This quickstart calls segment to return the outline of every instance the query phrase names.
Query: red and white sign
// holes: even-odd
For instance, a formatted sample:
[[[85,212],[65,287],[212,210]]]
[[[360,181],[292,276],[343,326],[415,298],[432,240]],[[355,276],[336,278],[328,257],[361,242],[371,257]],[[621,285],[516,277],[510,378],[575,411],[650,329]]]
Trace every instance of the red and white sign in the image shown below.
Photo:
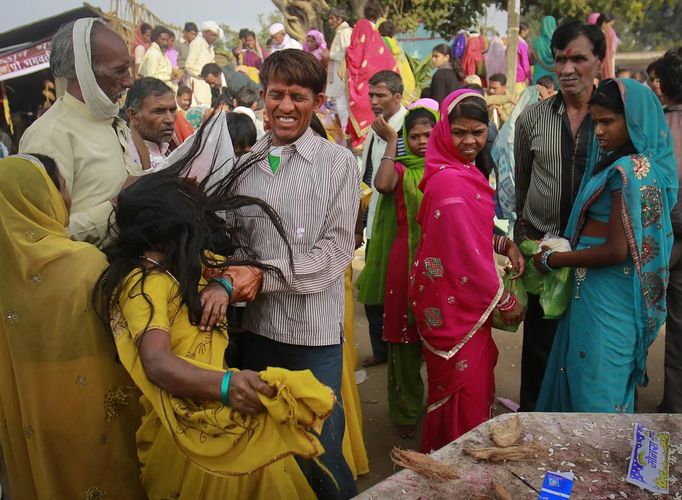
[[[38,44],[0,57],[0,81],[4,81],[36,72],[49,67],[49,61],[51,50],[51,41],[47,40]]]

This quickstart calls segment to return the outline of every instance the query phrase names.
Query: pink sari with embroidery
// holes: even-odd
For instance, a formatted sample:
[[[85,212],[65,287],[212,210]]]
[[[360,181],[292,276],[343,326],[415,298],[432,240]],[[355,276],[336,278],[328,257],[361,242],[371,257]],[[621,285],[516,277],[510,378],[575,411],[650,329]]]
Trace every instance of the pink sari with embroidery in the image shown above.
[[[422,231],[422,236],[411,275],[409,297],[420,335],[424,343],[424,355],[428,376],[428,411],[423,423],[422,451],[428,452],[444,446],[488,419],[494,395],[494,369],[497,359],[497,349],[491,335],[492,312],[502,293],[503,288],[495,265],[493,247],[494,192],[484,175],[474,165],[461,161],[452,142],[448,111],[462,99],[481,95],[466,89],[460,89],[450,94],[441,105],[441,117],[431,134],[426,155],[425,172],[420,188],[424,195],[418,218]]]
[[[360,19],[353,29],[350,44],[346,52],[346,67],[348,94],[349,121],[348,128],[354,147],[361,145],[375,117],[370,104],[368,92],[369,80],[374,74],[382,70],[398,71],[396,63],[392,54],[373,24],[368,19]]]

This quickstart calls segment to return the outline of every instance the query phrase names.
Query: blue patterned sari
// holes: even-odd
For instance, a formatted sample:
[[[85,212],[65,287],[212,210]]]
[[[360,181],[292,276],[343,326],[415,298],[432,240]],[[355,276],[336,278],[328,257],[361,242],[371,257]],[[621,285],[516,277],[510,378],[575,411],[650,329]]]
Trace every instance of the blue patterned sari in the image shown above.
[[[634,385],[646,385],[646,354],[666,318],[666,289],[668,281],[668,264],[673,241],[670,212],[677,200],[678,182],[671,135],[658,100],[649,88],[633,80],[619,78],[618,84],[625,107],[625,119],[636,154],[622,156],[600,171],[594,170],[601,152],[595,138],[591,142],[587,169],[573,208],[566,232],[574,250],[578,250],[605,243],[605,238],[587,237],[580,233],[587,218],[608,221],[613,191],[621,190],[623,203],[621,213],[629,250],[628,260],[617,265],[574,269],[575,277],[574,295],[569,309],[558,325],[536,410],[568,412],[634,412]]]

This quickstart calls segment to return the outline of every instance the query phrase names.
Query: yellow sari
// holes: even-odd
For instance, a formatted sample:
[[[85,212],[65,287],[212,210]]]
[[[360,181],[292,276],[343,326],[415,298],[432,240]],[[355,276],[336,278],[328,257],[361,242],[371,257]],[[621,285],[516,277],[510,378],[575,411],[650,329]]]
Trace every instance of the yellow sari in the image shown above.
[[[345,306],[344,333],[345,341],[343,345],[342,394],[346,423],[342,446],[344,456],[355,478],[359,475],[363,475],[369,473],[369,463],[363,433],[363,421],[360,397],[355,377],[355,369],[357,362],[357,354],[354,342],[354,306],[352,278],[352,265],[350,265],[345,274]]]
[[[314,494],[294,459],[294,455],[309,458],[317,457],[325,451],[311,430],[320,431],[335,402],[333,392],[315,379],[310,371],[291,372],[280,368],[270,368],[261,373],[261,378],[279,390],[273,399],[260,395],[267,412],[253,417],[244,415],[216,401],[197,402],[172,396],[148,380],[139,358],[137,343],[144,332],[154,328],[168,332],[172,351],[186,361],[207,370],[224,371],[224,355],[228,342],[227,332],[216,329],[205,333],[190,323],[187,306],[180,304],[178,285],[172,275],[154,271],[148,273],[144,282],[144,295],[140,283],[141,269],[136,269],[124,280],[120,297],[111,322],[120,359],[143,394],[141,400],[146,412],[137,436],[139,458],[142,463],[142,481],[149,498],[213,499],[262,498],[275,496],[279,498],[315,498]]]
[[[90,296],[95,282],[107,264],[105,256],[91,244],[71,241],[67,236],[68,212],[59,192],[39,161],[23,154],[0,160],[0,395],[0,441],[9,479],[9,493],[13,499],[27,500],[49,498],[62,499],[145,498],[139,480],[139,464],[136,458],[134,434],[141,416],[136,399],[139,393],[121,365],[116,360],[113,339],[107,335],[90,305]]]

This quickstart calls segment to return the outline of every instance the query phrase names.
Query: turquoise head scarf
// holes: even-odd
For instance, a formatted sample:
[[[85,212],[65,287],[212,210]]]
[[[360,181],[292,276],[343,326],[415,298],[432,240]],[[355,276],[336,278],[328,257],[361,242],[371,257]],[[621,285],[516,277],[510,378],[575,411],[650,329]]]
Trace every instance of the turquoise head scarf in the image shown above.
[[[540,35],[534,41],[533,45],[537,58],[542,64],[537,63],[534,65],[533,80],[533,84],[536,84],[539,79],[544,76],[551,76],[555,86],[558,90],[558,84],[556,76],[552,71],[543,67],[551,68],[554,64],[551,46],[551,42],[552,36],[557,27],[557,20],[552,16],[545,16],[542,21]]]
[[[677,201],[678,182],[676,162],[674,157],[672,136],[664,118],[664,113],[659,101],[651,89],[634,80],[628,79],[604,80],[600,85],[618,84],[623,101],[628,132],[636,154],[620,157],[604,169],[595,173],[595,167],[602,153],[594,136],[589,147],[588,165],[566,231],[566,236],[575,242],[580,233],[587,208],[600,194],[613,176],[622,177],[623,222],[630,252],[636,270],[634,282],[636,299],[632,309],[622,313],[630,314],[634,313],[639,326],[636,347],[635,381],[645,383],[646,359],[648,349],[666,318],[666,289],[669,277],[668,266],[673,240],[670,212]]]

